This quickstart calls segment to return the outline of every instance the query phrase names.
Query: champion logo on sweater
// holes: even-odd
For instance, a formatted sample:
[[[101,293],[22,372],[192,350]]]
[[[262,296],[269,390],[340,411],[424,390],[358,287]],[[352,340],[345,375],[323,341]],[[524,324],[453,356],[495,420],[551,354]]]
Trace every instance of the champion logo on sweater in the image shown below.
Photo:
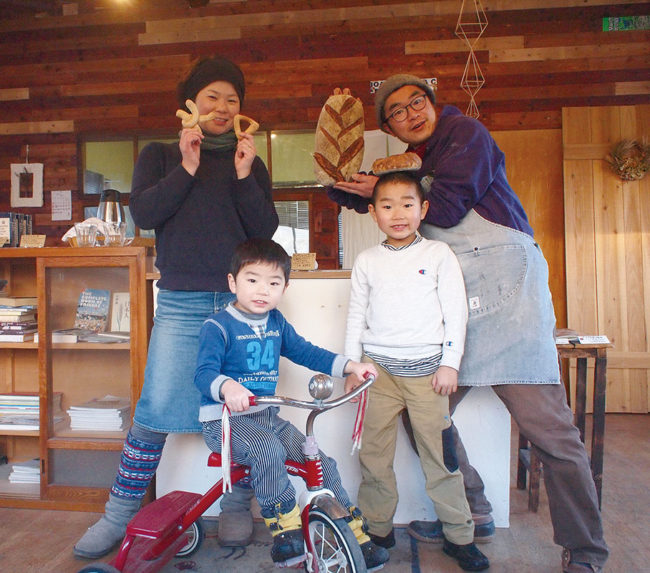
[[[419,269],[418,273],[422,275],[425,275],[426,273],[426,269]]]

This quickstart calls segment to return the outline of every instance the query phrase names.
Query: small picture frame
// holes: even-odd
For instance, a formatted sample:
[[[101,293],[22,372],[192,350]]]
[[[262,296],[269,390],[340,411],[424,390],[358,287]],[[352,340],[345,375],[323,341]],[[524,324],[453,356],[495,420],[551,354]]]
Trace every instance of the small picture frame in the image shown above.
[[[43,207],[43,163],[24,163],[22,164],[11,164],[11,207]]]

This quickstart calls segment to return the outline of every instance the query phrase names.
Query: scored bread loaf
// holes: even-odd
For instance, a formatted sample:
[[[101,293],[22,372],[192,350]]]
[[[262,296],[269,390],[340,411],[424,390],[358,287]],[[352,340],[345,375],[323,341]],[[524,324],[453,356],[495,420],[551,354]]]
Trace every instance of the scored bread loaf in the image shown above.
[[[353,96],[345,94],[329,96],[322,109],[318,121],[315,140],[314,165],[314,171],[318,182],[324,185],[330,185],[338,181],[349,181],[354,173],[359,171],[363,159],[364,145],[364,113],[361,101]]]
[[[372,165],[372,170],[373,174],[378,175],[391,172],[400,171],[409,171],[421,169],[422,163],[421,159],[415,152],[405,152],[407,153],[398,154],[375,160]]]

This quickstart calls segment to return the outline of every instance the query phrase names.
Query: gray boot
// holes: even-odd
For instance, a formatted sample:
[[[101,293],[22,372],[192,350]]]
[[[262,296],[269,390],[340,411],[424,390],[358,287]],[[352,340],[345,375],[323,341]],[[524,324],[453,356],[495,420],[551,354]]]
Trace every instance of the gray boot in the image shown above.
[[[73,548],[73,552],[76,556],[89,559],[97,559],[107,554],[124,538],[127,524],[138,511],[141,504],[141,499],[126,499],[109,494],[109,499],[105,505],[105,513],[98,522],[91,526]]]
[[[253,519],[250,509],[251,503],[254,493],[251,488],[234,485],[232,488],[232,493],[225,493],[220,503],[221,509],[218,522],[218,534],[220,546],[243,546],[248,545],[251,541],[253,530]]]

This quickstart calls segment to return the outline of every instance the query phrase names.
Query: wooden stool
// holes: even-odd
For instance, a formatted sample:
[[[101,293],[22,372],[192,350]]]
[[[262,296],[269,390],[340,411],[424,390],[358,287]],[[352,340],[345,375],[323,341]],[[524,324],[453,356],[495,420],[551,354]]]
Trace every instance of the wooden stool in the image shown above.
[[[517,489],[526,489],[527,473],[529,474],[528,492],[529,490],[528,507],[529,511],[537,512],[539,505],[539,494],[542,466],[541,462],[526,438],[523,434],[519,433],[518,456],[517,479]]]

